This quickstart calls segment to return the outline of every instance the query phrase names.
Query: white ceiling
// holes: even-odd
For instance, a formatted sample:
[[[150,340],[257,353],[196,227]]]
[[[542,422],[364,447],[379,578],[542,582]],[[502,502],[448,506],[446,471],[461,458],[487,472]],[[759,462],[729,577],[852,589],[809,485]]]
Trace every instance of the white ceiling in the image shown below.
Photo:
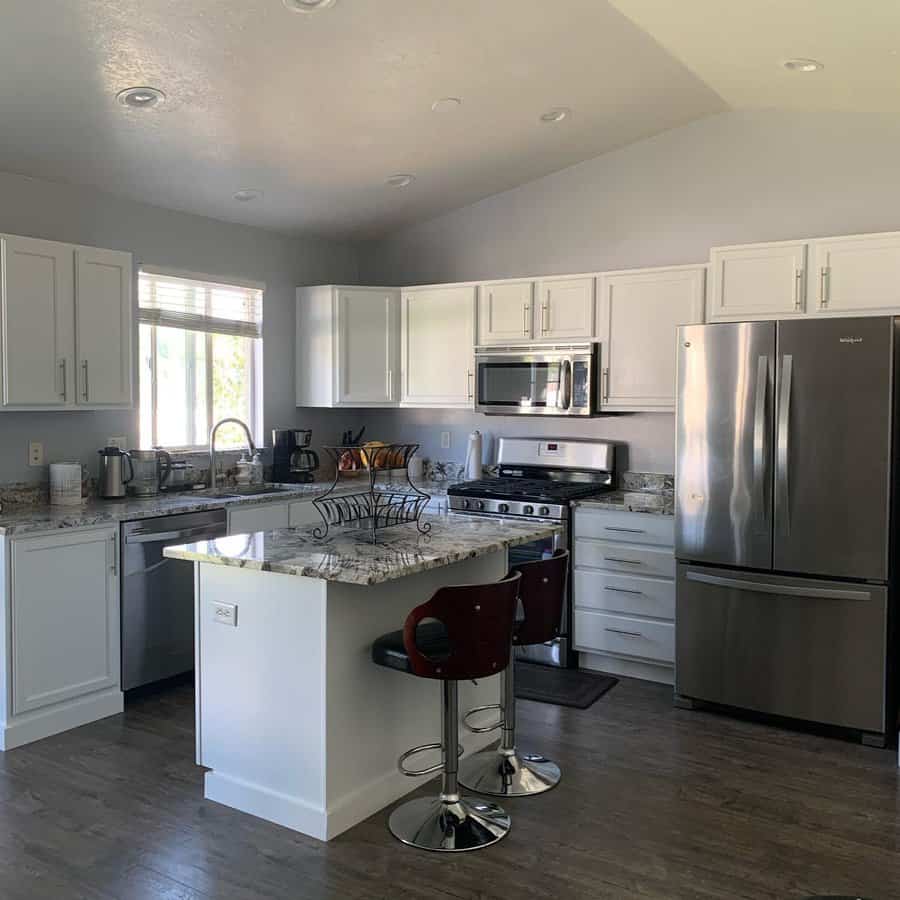
[[[900,112],[900,2],[896,0],[610,0],[613,5],[656,40],[735,109],[829,110],[874,113],[895,119]],[[816,59],[824,64],[823,70],[810,73],[790,72],[783,67],[784,60],[795,57]]]
[[[716,89],[736,97],[739,91],[697,56],[709,45],[728,63],[732,51],[721,46],[711,25],[737,29],[737,17],[715,15],[726,0],[657,3],[621,0],[622,8],[660,30],[663,42],[700,74],[699,78],[639,27],[603,0],[342,0],[313,16],[291,13],[275,0],[15,0],[4,4],[0,41],[0,170],[90,185],[156,205],[289,232],[367,237],[453,209],[636,140],[726,108]],[[117,91],[134,85],[155,85],[167,94],[167,102],[153,110],[128,110],[115,101]],[[704,31],[688,41],[664,8],[681,9],[690,5]],[[552,106],[572,107],[572,118],[557,125],[540,124],[538,115]],[[396,172],[415,172],[416,182],[403,190],[384,186],[384,178]],[[461,96],[464,104],[451,113],[433,113],[430,104],[443,96]],[[241,205],[231,195],[244,187],[264,190],[263,199]],[[814,54],[816,47],[797,46],[791,53]]]

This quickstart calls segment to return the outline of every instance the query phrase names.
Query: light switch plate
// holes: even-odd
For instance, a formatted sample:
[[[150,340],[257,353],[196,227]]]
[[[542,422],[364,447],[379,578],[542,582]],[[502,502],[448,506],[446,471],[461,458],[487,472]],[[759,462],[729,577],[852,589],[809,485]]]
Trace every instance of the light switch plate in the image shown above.
[[[44,447],[41,441],[30,441],[28,447],[28,466],[42,466],[44,463]]]
[[[444,449],[450,448],[451,442],[451,435],[449,431],[441,431],[441,448]]]
[[[234,627],[237,627],[237,614],[238,608],[236,604],[214,601],[211,602],[212,612],[212,619],[217,623]]]

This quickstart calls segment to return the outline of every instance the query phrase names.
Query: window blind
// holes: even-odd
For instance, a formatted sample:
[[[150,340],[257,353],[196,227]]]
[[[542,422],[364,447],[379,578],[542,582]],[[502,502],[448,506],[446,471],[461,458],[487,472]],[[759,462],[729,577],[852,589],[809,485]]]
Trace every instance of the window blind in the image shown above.
[[[263,290],[257,286],[223,283],[173,275],[142,269],[139,274],[139,322],[196,331],[235,335],[252,338],[262,338]]]

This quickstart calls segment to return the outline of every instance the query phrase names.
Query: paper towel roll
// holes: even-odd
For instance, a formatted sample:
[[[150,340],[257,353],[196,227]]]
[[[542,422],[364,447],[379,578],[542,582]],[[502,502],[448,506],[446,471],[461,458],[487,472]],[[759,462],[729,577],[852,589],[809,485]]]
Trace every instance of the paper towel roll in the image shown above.
[[[482,435],[480,431],[476,430],[469,434],[465,467],[467,480],[476,480],[482,478],[482,456],[483,450]]]

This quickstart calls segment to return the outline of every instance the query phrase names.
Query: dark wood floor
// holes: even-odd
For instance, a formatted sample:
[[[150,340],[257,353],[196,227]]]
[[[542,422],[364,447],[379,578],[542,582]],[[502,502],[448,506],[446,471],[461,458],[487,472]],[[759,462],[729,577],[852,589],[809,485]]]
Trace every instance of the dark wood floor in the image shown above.
[[[194,900],[198,898],[367,898],[694,898],[786,898],[822,894],[900,897],[900,785],[893,752],[672,708],[670,689],[626,680],[586,712],[520,701],[520,744],[538,748],[561,763],[565,778],[555,792],[507,803],[514,825],[507,840],[482,852],[448,856],[413,851],[392,840],[382,812],[326,845],[202,799],[201,772],[193,763],[192,694],[186,686],[138,701],[123,714],[0,756],[0,896],[3,900],[91,898]]]

